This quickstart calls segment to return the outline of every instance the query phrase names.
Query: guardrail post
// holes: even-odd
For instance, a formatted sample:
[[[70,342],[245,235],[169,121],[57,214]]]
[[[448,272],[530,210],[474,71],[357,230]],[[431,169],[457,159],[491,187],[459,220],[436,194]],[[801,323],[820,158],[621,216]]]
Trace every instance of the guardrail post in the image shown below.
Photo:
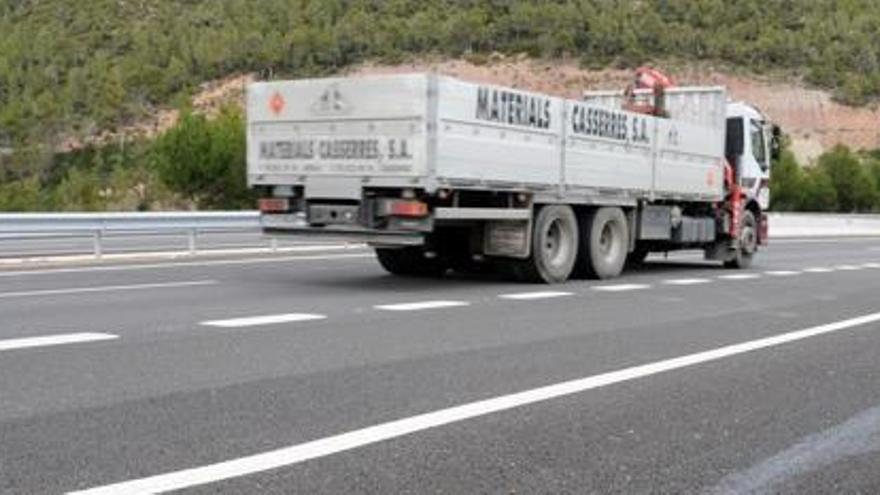
[[[103,234],[101,230],[95,230],[93,238],[93,243],[94,255],[96,259],[101,259],[103,253],[102,244],[102,240]]]
[[[190,255],[196,255],[197,251],[197,245],[196,241],[197,233],[197,229],[194,228],[189,230],[188,237],[188,250]]]

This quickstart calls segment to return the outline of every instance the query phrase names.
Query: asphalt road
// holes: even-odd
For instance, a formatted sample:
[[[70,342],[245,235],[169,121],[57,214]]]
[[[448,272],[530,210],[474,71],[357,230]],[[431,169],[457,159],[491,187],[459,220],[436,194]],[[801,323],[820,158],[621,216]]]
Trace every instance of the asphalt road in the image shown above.
[[[315,493],[879,493],[880,484],[880,239],[775,242],[747,272],[726,271],[688,255],[650,258],[646,266],[611,282],[579,281],[557,286],[532,286],[484,277],[450,276],[441,280],[398,279],[384,274],[367,251],[335,252],[39,268],[0,272],[0,493],[129,493],[177,490],[186,494]]]

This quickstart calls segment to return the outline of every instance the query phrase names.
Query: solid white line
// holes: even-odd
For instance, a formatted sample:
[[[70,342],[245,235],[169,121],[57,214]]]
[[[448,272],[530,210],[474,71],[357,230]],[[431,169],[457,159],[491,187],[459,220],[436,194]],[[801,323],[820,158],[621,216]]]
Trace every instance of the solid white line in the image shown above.
[[[190,258],[194,256],[220,256],[265,254],[276,253],[280,254],[341,251],[364,248],[363,244],[328,244],[320,245],[283,246],[275,249],[268,247],[242,248],[214,248],[202,249],[194,254],[189,251],[132,251],[117,253],[106,253],[101,256],[104,261],[120,261],[136,259],[167,259]],[[17,266],[29,263],[68,263],[87,262],[96,260],[94,254],[75,254],[41,255],[40,254],[15,258],[0,258],[0,266]]]
[[[829,273],[834,271],[834,269],[825,267],[809,267],[811,268],[806,268],[802,270],[803,272],[808,273]]]
[[[294,256],[246,259],[215,260],[192,262],[179,262],[144,264],[100,266],[93,266],[69,268],[57,268],[33,270],[10,271],[6,272],[0,270],[0,277],[15,277],[37,275],[69,273],[140,270],[191,267],[235,265],[270,263],[277,263],[293,261],[305,261],[328,260],[359,258],[375,258],[373,253],[359,253],[357,254],[322,255],[308,256]]]
[[[733,356],[773,347],[880,321],[880,312],[815,327],[623,369],[460,405],[384,423],[271,451],[199,467],[108,485],[73,493],[75,495],[140,494],[168,492],[293,465],[426,430],[528,405],[568,396],[599,388],[722,359]]]
[[[373,306],[375,309],[387,311],[414,311],[431,309],[448,308],[453,307],[468,306],[470,303],[463,301],[455,301],[438,300],[434,301],[430,301],[382,305]]]
[[[499,295],[499,298],[514,300],[529,300],[564,297],[575,295],[571,292],[553,291],[538,291],[534,292],[519,293]]]
[[[212,285],[219,283],[215,280],[201,280],[199,281],[189,281],[179,282],[126,285],[69,288],[26,291],[14,292],[0,292],[0,299],[9,298],[15,298],[39,296],[66,295],[89,293],[111,292],[155,289],[166,288],[176,288]]]
[[[701,278],[693,278],[687,279],[675,279],[667,280],[663,281],[664,284],[669,285],[683,286],[694,285],[709,283],[710,281],[709,279]]]
[[[283,314],[247,317],[221,320],[205,321],[199,325],[226,328],[235,328],[276,324],[295,322],[309,321],[327,319],[325,315],[301,313],[292,313],[290,314]]]
[[[718,279],[727,280],[750,280],[757,279],[761,278],[761,275],[756,273],[742,273],[738,274],[722,275],[717,277]]]
[[[798,271],[788,270],[775,270],[773,271],[765,271],[764,273],[767,275],[781,277],[798,275],[802,273]]]
[[[73,333],[71,334],[64,334],[23,338],[0,340],[0,351],[5,351],[29,348],[52,346],[71,344],[109,340],[118,338],[117,335],[102,333]]]
[[[596,286],[591,288],[596,291],[613,292],[618,292],[640,290],[648,289],[652,286],[645,284],[621,284],[617,285],[612,285]]]

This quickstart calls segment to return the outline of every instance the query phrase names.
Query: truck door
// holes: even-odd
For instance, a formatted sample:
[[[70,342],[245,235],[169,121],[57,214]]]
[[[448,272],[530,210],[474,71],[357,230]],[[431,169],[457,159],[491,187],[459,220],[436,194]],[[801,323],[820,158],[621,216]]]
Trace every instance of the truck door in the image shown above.
[[[737,115],[727,119],[727,150],[726,154],[729,161],[736,166],[736,177],[743,191],[749,199],[756,199],[763,211],[769,207],[770,140],[768,134],[768,126],[764,121],[754,117]]]
[[[748,151],[741,164],[741,183],[744,189],[748,191],[747,195],[752,198],[756,198],[762,210],[769,208],[769,190],[768,186],[770,165],[770,155],[768,131],[768,127],[763,120],[748,119]]]

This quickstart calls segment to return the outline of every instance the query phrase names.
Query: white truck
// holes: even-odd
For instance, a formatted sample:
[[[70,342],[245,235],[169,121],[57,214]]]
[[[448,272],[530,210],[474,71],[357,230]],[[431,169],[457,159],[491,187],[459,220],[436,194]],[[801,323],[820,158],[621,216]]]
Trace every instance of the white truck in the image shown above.
[[[744,103],[729,103],[724,88],[698,87],[586,93],[582,102],[522,90],[466,82],[432,73],[254,83],[248,88],[248,183],[260,191],[263,229],[269,235],[307,235],[364,242],[374,247],[380,264],[392,274],[436,276],[452,270],[471,271],[499,269],[520,280],[557,284],[571,277],[610,278],[619,275],[627,262],[640,263],[649,252],[696,248],[728,267],[748,267],[759,246],[766,243],[770,154],[776,133],[760,112]],[[656,99],[654,113],[637,110]]]

